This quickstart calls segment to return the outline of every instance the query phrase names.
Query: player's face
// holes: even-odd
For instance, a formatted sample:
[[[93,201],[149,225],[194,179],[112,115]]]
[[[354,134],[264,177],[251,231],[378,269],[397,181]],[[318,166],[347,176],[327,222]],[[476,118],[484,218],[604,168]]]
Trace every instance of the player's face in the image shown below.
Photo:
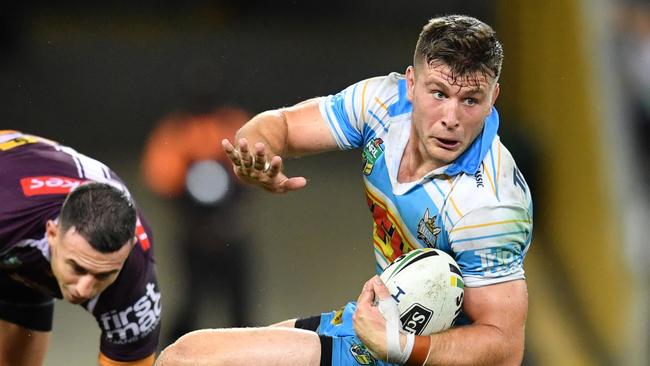
[[[102,253],[94,249],[83,236],[72,227],[65,233],[60,230],[58,225],[52,221],[48,221],[46,229],[47,237],[50,248],[52,271],[58,283],[63,296],[68,301],[74,304],[79,304],[94,297],[115,281],[133,246],[132,242],[125,244],[120,250],[110,253]]]
[[[411,133],[418,150],[423,159],[433,165],[433,169],[449,164],[459,157],[471,144],[482,130],[486,118],[490,113],[499,91],[498,83],[480,74],[475,74],[475,79],[479,84],[471,83],[465,78],[458,78],[454,81],[450,77],[450,68],[446,65],[441,63],[430,65],[424,62],[415,67],[408,67],[406,74],[408,95],[413,107],[412,117],[413,121]]]

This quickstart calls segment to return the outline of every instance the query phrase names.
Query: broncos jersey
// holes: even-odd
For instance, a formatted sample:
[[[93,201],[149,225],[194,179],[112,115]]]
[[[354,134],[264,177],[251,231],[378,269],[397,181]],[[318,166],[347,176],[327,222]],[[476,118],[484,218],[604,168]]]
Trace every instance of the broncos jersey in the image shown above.
[[[503,146],[497,134],[500,119],[495,108],[486,119],[483,130],[467,150],[452,163],[430,172],[415,182],[401,183],[396,180],[402,155],[410,135],[412,120],[412,105],[407,96],[406,78],[397,72],[385,76],[368,79],[350,86],[337,94],[321,98],[319,108],[339,148],[343,150],[361,148],[366,199],[374,220],[373,237],[377,273],[381,273],[385,267],[402,254],[419,247],[434,247],[449,253],[461,267],[465,287],[477,287],[524,278],[523,261],[531,242],[532,232],[532,201],[528,186],[509,151]]]
[[[6,130],[0,133],[0,271],[15,281],[42,294],[45,299],[62,298],[58,284],[51,271],[49,246],[45,234],[46,221],[57,219],[62,205],[69,192],[83,182],[90,180],[111,184],[128,193],[122,181],[103,163],[81,154],[70,148],[36,136]],[[100,351],[111,359],[119,361],[130,361],[143,358],[155,352],[160,329],[161,304],[153,257],[151,232],[139,215],[136,230],[138,243],[133,249],[114,283],[94,298],[81,304],[84,309],[92,314],[101,330]]]

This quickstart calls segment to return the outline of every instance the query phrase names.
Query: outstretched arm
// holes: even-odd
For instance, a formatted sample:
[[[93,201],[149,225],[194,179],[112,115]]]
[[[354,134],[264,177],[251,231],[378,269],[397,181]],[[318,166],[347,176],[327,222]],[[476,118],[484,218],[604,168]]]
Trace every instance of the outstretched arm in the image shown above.
[[[470,364],[493,365],[519,365],[522,361],[524,346],[524,329],[527,310],[527,288],[524,280],[516,280],[477,288],[465,288],[464,311],[474,323],[470,325],[456,327],[430,336],[430,347],[425,365],[459,365]],[[364,287],[357,304],[357,310],[353,318],[356,335],[377,355],[384,360],[387,356],[386,323],[378,308],[372,304],[375,298],[384,299],[390,296],[389,291],[376,275]],[[400,337],[403,348],[406,336],[402,334]]]
[[[281,193],[302,188],[306,185],[306,179],[302,177],[288,177],[284,174],[282,158],[299,156],[336,149],[336,144],[320,112],[317,98],[303,102],[291,107],[264,112],[256,116],[248,122],[238,131],[234,142],[225,139],[222,143],[224,149],[232,163],[235,174],[243,181],[250,184],[257,185],[271,192]]]

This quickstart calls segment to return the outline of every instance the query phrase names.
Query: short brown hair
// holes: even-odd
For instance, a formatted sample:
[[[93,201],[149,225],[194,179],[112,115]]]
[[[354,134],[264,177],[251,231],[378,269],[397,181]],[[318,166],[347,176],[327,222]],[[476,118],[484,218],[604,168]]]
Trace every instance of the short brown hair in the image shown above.
[[[419,36],[414,55],[414,66],[420,65],[423,60],[430,66],[439,62],[450,67],[451,71],[450,79],[455,83],[458,77],[472,79],[472,75],[478,73],[497,80],[500,74],[503,57],[503,50],[501,44],[496,37],[496,33],[490,26],[475,18],[461,15],[449,15],[431,19],[424,27]]]

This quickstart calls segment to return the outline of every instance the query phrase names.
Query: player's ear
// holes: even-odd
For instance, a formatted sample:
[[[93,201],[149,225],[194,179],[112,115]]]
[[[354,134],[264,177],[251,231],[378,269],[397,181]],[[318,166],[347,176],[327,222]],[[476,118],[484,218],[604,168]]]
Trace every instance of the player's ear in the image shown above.
[[[414,100],[413,99],[413,92],[415,81],[415,71],[414,66],[410,66],[406,69],[405,78],[406,76],[407,88],[407,96],[410,101]]]
[[[491,103],[493,106],[499,94],[500,90],[500,85],[497,81],[495,84],[493,93]]]
[[[56,244],[56,239],[58,238],[59,232],[59,227],[57,223],[56,223],[52,220],[48,220],[46,223],[46,238],[49,246],[52,247]]]

